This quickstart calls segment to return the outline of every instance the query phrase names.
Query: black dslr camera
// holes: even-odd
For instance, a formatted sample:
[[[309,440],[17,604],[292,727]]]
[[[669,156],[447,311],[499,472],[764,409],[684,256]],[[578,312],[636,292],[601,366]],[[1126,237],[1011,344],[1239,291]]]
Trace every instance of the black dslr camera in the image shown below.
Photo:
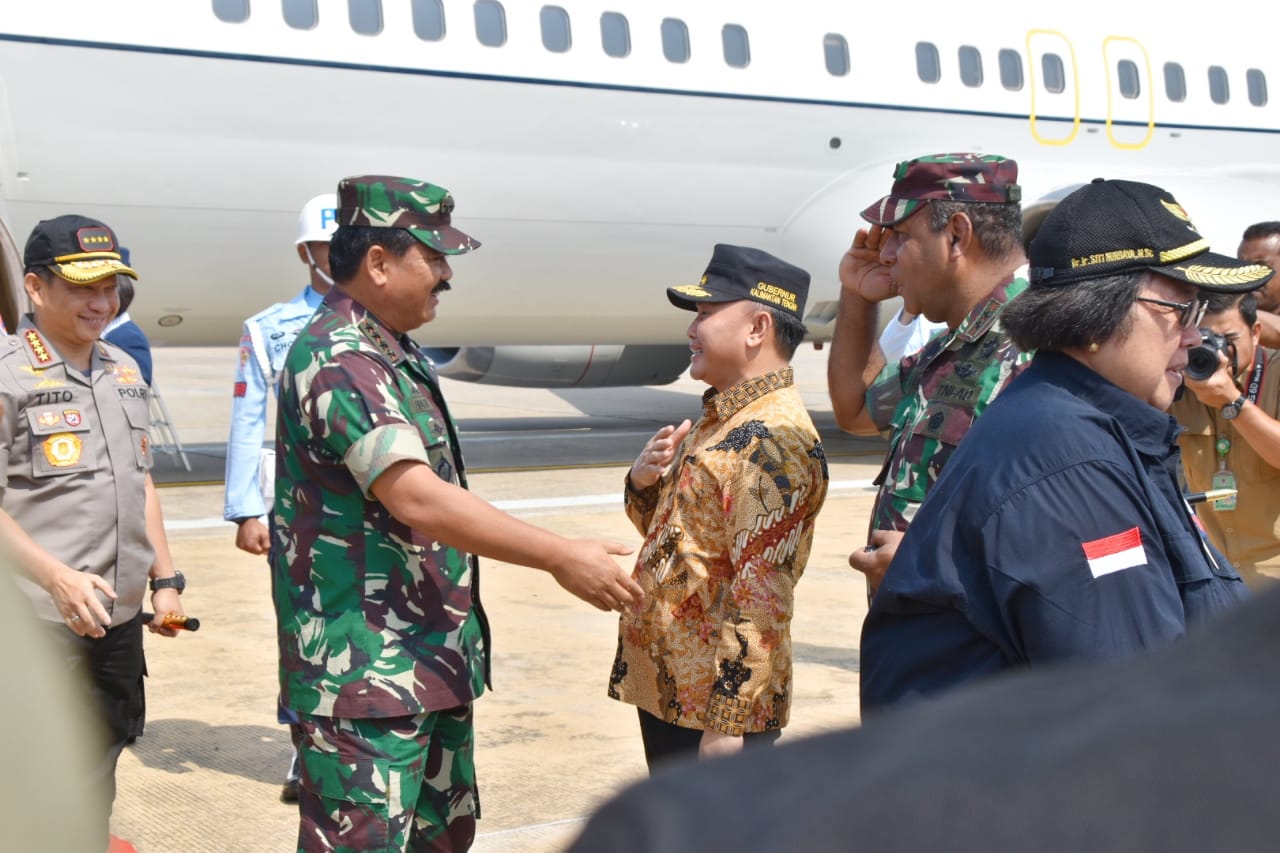
[[[1227,356],[1232,376],[1237,372],[1235,344],[1226,336],[1201,327],[1202,342],[1188,350],[1188,362],[1184,372],[1186,376],[1197,381],[1204,381],[1213,375],[1219,368],[1218,352]]]

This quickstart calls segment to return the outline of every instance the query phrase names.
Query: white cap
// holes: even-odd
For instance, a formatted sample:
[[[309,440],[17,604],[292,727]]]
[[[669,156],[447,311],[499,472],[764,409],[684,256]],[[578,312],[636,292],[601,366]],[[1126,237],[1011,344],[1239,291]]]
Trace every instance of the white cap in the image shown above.
[[[327,193],[316,196],[307,202],[299,214],[295,244],[301,244],[309,242],[329,242],[332,235],[338,226],[336,218],[337,210],[337,199],[335,193]]]

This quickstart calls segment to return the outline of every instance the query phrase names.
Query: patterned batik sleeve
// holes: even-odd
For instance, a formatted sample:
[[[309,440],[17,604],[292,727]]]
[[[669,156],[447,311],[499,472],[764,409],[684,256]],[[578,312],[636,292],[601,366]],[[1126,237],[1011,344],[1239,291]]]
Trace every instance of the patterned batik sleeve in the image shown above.
[[[733,463],[720,474],[722,508],[732,567],[716,649],[716,673],[705,726],[733,736],[779,724],[773,700],[788,693],[791,671],[789,625],[793,608],[793,594],[812,536],[810,504],[816,498],[809,457],[801,436],[790,432],[774,435],[760,421],[751,421],[734,431],[750,429],[754,440],[724,461]]]
[[[347,351],[319,365],[310,379],[302,406],[310,421],[311,434],[330,452],[343,460],[365,496],[371,498],[371,486],[386,470],[399,461],[410,460],[429,464],[429,456],[420,431],[410,411],[410,400],[399,378],[384,362],[359,352]]]

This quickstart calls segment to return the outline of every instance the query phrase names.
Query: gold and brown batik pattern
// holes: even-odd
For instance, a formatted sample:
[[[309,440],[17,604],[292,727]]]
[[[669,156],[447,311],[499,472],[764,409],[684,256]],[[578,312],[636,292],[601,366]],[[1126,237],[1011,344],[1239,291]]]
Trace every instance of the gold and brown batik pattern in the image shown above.
[[[645,537],[633,575],[646,592],[642,604],[621,615],[618,651],[610,678],[609,696],[637,706],[667,722],[691,728],[710,728],[732,735],[776,729],[788,723],[792,673],[790,634],[794,587],[804,569],[812,542],[815,518],[826,496],[828,476],[822,444],[787,369],[748,380],[719,394],[711,390],[704,397],[704,411],[677,452],[673,467],[656,485],[644,490],[626,489],[626,512]]]

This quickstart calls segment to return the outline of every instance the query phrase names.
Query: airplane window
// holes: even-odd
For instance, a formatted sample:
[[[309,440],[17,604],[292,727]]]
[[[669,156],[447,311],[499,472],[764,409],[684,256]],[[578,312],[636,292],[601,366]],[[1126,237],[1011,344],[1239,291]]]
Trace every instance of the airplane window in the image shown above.
[[[282,0],[282,12],[286,24],[292,28],[305,30],[315,27],[318,21],[318,12],[316,6],[316,0]]]
[[[1022,89],[1024,80],[1021,54],[1011,49],[1001,49],[998,55],[998,60],[1001,82],[1004,88],[1011,91],[1017,91]]]
[[[1208,73],[1211,100],[1216,104],[1226,104],[1230,97],[1227,73],[1222,66],[1209,66]]]
[[[1047,91],[1055,94],[1064,92],[1066,87],[1065,69],[1061,57],[1053,53],[1046,52],[1042,58],[1042,67],[1044,79],[1044,86]]]
[[[825,62],[828,72],[834,76],[843,76],[849,73],[850,67],[849,53],[847,41],[843,36],[829,32],[823,39],[823,45]]]
[[[1185,73],[1180,63],[1169,62],[1164,65],[1164,74],[1166,94],[1170,101],[1179,103],[1185,101],[1187,94]]]
[[[630,51],[629,28],[627,18],[622,14],[614,12],[606,12],[601,14],[601,36],[603,51],[609,56],[617,58],[626,57]]]
[[[972,46],[961,46],[958,51],[961,81],[968,87],[977,87],[983,83],[983,75],[981,55],[978,49]]]
[[[927,42],[918,42],[915,47],[917,72],[920,80],[927,83],[938,83],[941,78],[941,70],[940,57],[936,46]]]
[[[442,0],[412,0],[412,20],[415,34],[421,39],[429,41],[437,41],[442,40],[445,34],[445,20]]]
[[[249,0],[212,0],[212,7],[216,17],[225,22],[236,23],[243,22],[248,19],[250,13]]]
[[[1128,99],[1135,99],[1139,96],[1141,88],[1139,72],[1135,63],[1126,59],[1117,62],[1117,78],[1121,95]]]
[[[1258,69],[1249,69],[1246,73],[1246,77],[1249,101],[1253,105],[1259,107],[1265,106],[1268,100],[1265,73]]]
[[[542,7],[540,14],[541,35],[543,44],[546,49],[553,52],[567,52],[571,45],[570,19],[566,10],[562,7],[548,5]]]
[[[687,26],[680,19],[666,18],[662,20],[661,29],[663,52],[666,59],[671,62],[680,63],[688,61],[690,57],[690,46]]]
[[[349,23],[354,32],[365,35],[376,35],[382,31],[382,19],[381,0],[348,0]]]
[[[744,68],[750,63],[750,56],[748,34],[743,26],[731,24],[726,24],[722,30],[722,41],[725,60],[728,65],[738,68]]]
[[[477,39],[484,45],[494,47],[502,46],[506,41],[507,36],[505,22],[505,13],[502,4],[496,0],[476,0],[474,7],[474,15]]]

